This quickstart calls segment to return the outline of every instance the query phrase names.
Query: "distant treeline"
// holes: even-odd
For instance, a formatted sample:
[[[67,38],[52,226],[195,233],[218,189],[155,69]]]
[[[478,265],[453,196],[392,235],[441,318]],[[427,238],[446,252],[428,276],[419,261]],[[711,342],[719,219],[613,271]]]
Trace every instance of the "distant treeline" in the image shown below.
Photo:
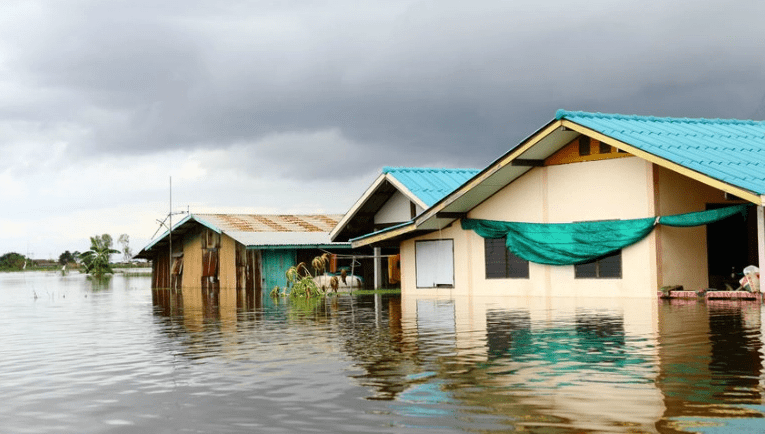
[[[33,260],[26,257],[25,256],[15,252],[11,252],[0,256],[0,271],[17,271],[33,269],[48,269],[57,268],[60,266],[56,261],[50,260]]]
[[[137,264],[132,264],[132,250],[129,245],[129,236],[125,234],[120,235],[117,242],[121,245],[121,250],[112,249],[113,239],[109,234],[90,236],[91,249],[82,253],[78,251],[71,252],[67,250],[60,255],[57,261],[52,259],[48,260],[33,260],[13,251],[0,256],[0,271],[17,271],[35,269],[53,269],[65,266],[69,269],[83,267],[84,271],[91,274],[111,273],[111,254],[123,254],[123,267],[141,266]]]

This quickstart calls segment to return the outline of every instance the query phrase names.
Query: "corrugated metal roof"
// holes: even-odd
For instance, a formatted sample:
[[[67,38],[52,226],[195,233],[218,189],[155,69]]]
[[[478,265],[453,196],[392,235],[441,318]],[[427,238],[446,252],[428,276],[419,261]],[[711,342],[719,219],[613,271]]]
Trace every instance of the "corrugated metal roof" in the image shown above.
[[[429,207],[436,203],[479,172],[477,169],[426,168],[396,167],[384,167],[382,171],[385,174],[389,174],[404,185],[410,192],[419,198]]]
[[[232,232],[224,231],[227,235],[248,247],[271,247],[318,246],[316,245],[326,246],[333,245],[327,232]],[[346,243],[338,243],[338,245],[343,244],[350,244]]]
[[[300,233],[321,232],[328,233],[341,219],[343,215],[272,215],[250,214],[193,214],[197,220],[203,220],[226,233],[239,232],[243,233],[252,232],[276,232],[283,233],[296,232]]]
[[[559,110],[556,114],[556,119],[566,119],[654,155],[723,182],[751,191],[760,195],[765,194],[765,121],[738,120],[732,119],[696,119],[593,113]]]
[[[246,247],[283,248],[348,248],[350,243],[334,243],[330,241],[329,232],[341,219],[342,215],[327,215],[323,214],[303,215],[272,215],[250,214],[190,214],[173,226],[173,233],[182,235],[196,224],[200,224],[217,232],[226,234]],[[136,257],[150,259],[152,250],[157,246],[168,244],[164,241],[170,233],[166,232],[148,244]]]

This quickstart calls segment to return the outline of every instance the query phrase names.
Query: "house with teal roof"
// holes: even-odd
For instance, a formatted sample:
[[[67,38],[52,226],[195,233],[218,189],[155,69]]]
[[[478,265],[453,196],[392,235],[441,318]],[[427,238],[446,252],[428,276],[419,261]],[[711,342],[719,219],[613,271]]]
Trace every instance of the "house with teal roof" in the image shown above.
[[[391,228],[410,221],[477,174],[479,170],[473,169],[399,167],[384,167],[380,174],[348,211],[330,233],[330,239],[334,242],[347,242],[351,239],[374,232]],[[362,270],[372,271],[371,280],[376,288],[388,286],[399,286],[398,259],[398,244],[394,242],[380,242],[371,248],[355,250],[354,255],[359,258],[366,256],[366,260],[359,259],[359,265]]]
[[[409,220],[362,234],[349,233],[353,248],[395,246],[400,250],[401,287],[403,292],[488,295],[602,297],[657,297],[657,288],[677,286],[693,291],[736,287],[745,266],[765,266],[765,225],[762,212],[765,195],[765,121],[672,118],[579,112],[559,110],[554,118],[489,165],[420,212],[412,213]]]

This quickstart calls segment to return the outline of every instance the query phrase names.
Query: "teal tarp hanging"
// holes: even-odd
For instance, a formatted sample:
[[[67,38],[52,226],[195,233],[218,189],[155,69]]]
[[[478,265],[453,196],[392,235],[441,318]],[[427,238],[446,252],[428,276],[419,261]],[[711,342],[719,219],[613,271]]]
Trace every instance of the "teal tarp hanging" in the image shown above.
[[[750,205],[745,204],[697,212],[660,217],[659,223],[663,225],[677,227],[689,227],[709,224],[729,217],[738,214],[745,216]]]
[[[649,234],[657,223],[673,226],[686,227],[708,224],[740,213],[745,214],[748,205],[738,205],[719,209],[655,218],[597,221],[570,223],[528,223],[473,219],[463,219],[461,223],[464,230],[473,230],[483,238],[496,238],[507,237],[506,245],[508,249],[521,258],[532,262],[553,265],[568,265],[589,262],[640,241]]]

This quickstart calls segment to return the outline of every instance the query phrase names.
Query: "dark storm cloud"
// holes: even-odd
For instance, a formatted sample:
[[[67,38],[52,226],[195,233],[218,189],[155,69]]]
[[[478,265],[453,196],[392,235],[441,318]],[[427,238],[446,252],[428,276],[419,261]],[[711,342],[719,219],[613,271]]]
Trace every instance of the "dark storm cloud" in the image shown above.
[[[763,116],[763,56],[765,44],[759,21],[765,9],[756,2],[695,2],[691,5],[662,2],[385,2],[125,2],[80,2],[43,3],[22,9],[15,28],[3,32],[8,49],[6,81],[16,80],[24,96],[15,104],[0,106],[0,114],[39,125],[39,129],[77,131],[70,140],[71,152],[143,154],[165,149],[232,148],[247,158],[282,165],[282,176],[339,176],[310,168],[342,159],[355,163],[347,171],[350,176],[385,165],[443,164],[481,167],[552,118],[557,108],[670,116],[743,117]]]

